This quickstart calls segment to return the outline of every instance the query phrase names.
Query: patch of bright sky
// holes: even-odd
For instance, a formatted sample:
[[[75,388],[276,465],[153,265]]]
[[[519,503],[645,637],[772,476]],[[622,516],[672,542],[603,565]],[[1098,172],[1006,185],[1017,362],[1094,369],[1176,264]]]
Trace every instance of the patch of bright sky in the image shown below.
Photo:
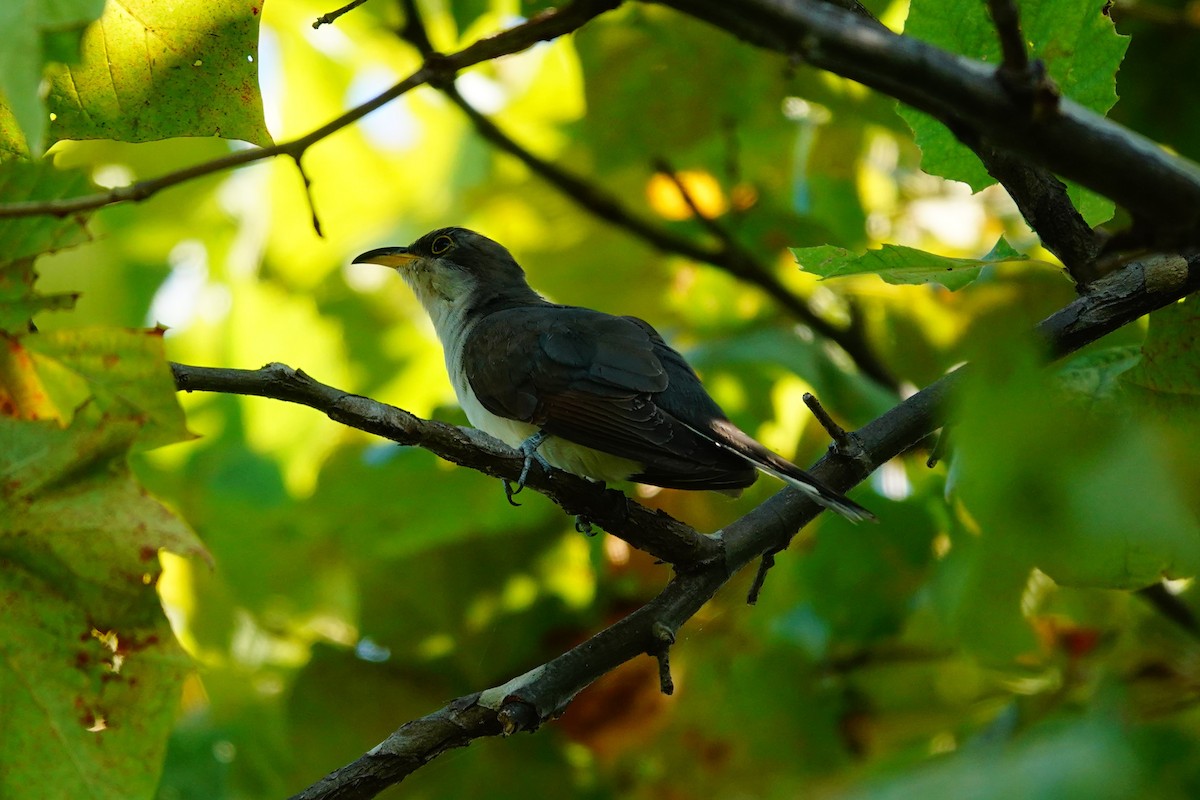
[[[92,180],[99,186],[105,188],[112,188],[129,185],[134,181],[134,174],[128,166],[123,164],[105,164],[99,166],[93,171]]]
[[[911,493],[911,486],[903,463],[895,461],[889,461],[882,465],[880,469],[874,475],[872,480],[880,494],[892,500],[898,501],[907,498]]]
[[[341,60],[352,58],[355,51],[354,41],[336,25],[329,24],[316,28],[309,26],[301,29],[307,44],[324,55]]]
[[[187,239],[177,243],[168,256],[171,271],[154,296],[147,314],[146,325],[162,324],[169,328],[168,334],[184,330],[199,316],[205,319],[218,319],[228,312],[231,301],[228,291],[223,287],[209,284],[208,251],[202,241],[195,239]]]
[[[966,249],[976,247],[980,241],[983,227],[987,221],[987,213],[980,198],[972,193],[969,185],[947,180],[940,196],[923,198],[911,202],[908,209],[909,216],[918,227],[927,231],[940,241],[955,248]]]
[[[271,164],[259,163],[234,172],[222,184],[218,193],[218,202],[223,211],[238,220],[237,232],[228,250],[226,265],[227,274],[234,277],[251,276],[257,273],[265,250],[271,222],[270,192],[268,186]]]
[[[457,78],[455,84],[466,101],[479,112],[486,114],[493,114],[502,110],[509,100],[508,92],[504,85],[478,72],[468,72]]]
[[[270,28],[264,25],[260,27],[259,46],[258,77],[266,127],[273,137],[278,137],[282,131],[283,109],[282,101],[284,85],[282,62],[278,38]]]
[[[357,123],[357,127],[373,146],[384,151],[399,151],[406,150],[416,145],[422,132],[420,120],[413,114],[407,95],[403,95],[369,114]],[[400,77],[390,69],[374,66],[363,70],[356,75],[347,88],[346,103],[348,108],[355,107],[377,96],[399,82]]]

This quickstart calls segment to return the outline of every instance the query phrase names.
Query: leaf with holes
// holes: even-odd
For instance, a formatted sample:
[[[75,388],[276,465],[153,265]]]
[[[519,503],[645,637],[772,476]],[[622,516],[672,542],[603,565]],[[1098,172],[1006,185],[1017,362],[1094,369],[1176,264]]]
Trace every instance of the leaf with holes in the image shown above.
[[[155,592],[161,549],[208,559],[191,530],[142,489],[130,471],[126,458],[141,426],[135,420],[79,417],[65,430],[56,421],[28,422],[0,415],[0,631],[0,701],[6,728],[21,735],[0,736],[0,797],[25,797],[37,795],[30,787],[51,785],[55,796],[100,798],[153,797],[187,662],[174,639]]]

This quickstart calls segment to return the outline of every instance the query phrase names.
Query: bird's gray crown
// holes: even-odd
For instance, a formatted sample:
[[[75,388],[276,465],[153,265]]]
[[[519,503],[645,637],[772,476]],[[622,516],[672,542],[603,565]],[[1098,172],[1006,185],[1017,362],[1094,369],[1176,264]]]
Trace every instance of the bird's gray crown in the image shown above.
[[[425,258],[442,260],[474,273],[485,279],[502,279],[506,277],[518,277],[524,284],[524,272],[506,248],[489,238],[469,229],[458,227],[447,227],[432,231],[420,237],[407,248],[410,253]]]

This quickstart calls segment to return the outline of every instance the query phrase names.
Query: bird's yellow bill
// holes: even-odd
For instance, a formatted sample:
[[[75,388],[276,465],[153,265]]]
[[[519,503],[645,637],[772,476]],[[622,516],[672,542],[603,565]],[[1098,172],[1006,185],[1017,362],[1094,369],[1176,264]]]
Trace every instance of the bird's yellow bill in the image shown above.
[[[411,261],[420,258],[416,254],[410,253],[406,247],[386,247],[365,252],[354,258],[352,263],[369,263],[394,268],[398,268]]]

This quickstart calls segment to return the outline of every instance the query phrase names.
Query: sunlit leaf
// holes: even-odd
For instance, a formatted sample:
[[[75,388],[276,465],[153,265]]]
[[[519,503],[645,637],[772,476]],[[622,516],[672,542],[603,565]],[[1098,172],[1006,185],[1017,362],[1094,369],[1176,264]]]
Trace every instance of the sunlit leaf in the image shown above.
[[[0,218],[0,267],[19,259],[31,257],[85,241],[89,238],[79,215],[63,216],[43,214],[25,217]],[[24,201],[51,201],[86,194],[95,188],[83,170],[75,169],[66,170],[56,169],[50,160],[32,161],[7,161],[0,163],[0,195],[6,203]]]
[[[139,331],[123,329],[103,328],[52,332],[25,337],[21,343],[33,356],[32,363],[63,413],[68,415],[86,402],[93,403],[100,412],[117,416],[132,415],[144,426],[138,446],[148,448],[190,439],[176,395],[174,384],[162,350],[162,334],[160,330]]]
[[[791,252],[802,269],[825,278],[830,278],[861,274],[877,274],[888,283],[900,285],[909,284],[937,283],[952,291],[962,288],[976,279],[984,267],[1000,263],[1029,260],[1026,256],[1018,254],[1002,238],[987,255],[979,259],[945,257],[904,246],[885,244],[882,248],[859,254],[837,247],[827,245],[810,248],[792,248]]]
[[[109,3],[100,21],[83,36],[81,64],[56,67],[51,72],[47,104],[55,116],[50,129],[54,139],[107,138],[138,142],[177,136],[214,136],[266,145],[272,142],[265,125],[258,83],[258,34],[263,0],[194,0],[166,5],[150,0],[130,0]]]
[[[41,796],[80,797],[114,800],[154,798],[169,731],[177,715],[179,688],[190,663],[177,644],[158,603],[152,582],[143,584],[138,574],[118,602],[83,602],[42,563],[45,556],[25,542],[14,547],[11,529],[0,523],[0,623],[5,631],[0,641],[0,701],[8,731],[21,734],[0,737],[0,796],[16,798]],[[158,571],[153,555],[137,569]]]

